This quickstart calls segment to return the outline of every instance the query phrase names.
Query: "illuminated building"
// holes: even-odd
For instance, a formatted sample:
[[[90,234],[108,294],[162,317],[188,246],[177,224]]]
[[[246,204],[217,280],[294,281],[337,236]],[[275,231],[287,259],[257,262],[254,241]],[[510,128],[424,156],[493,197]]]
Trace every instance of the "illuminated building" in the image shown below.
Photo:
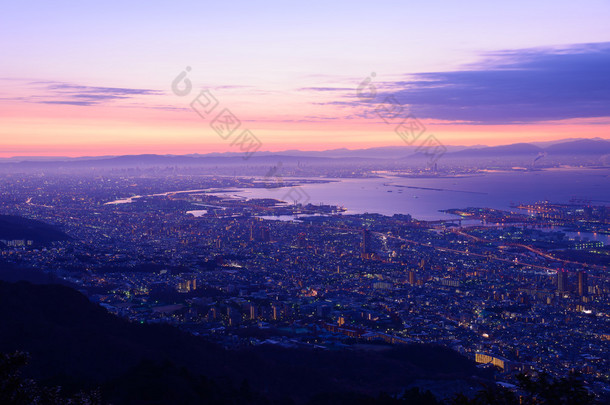
[[[371,257],[372,252],[371,241],[371,231],[366,229],[365,228],[362,232],[361,253],[362,260],[363,259],[370,259]]]
[[[579,271],[578,274],[578,292],[579,296],[586,296],[588,292],[587,273],[584,271]]]

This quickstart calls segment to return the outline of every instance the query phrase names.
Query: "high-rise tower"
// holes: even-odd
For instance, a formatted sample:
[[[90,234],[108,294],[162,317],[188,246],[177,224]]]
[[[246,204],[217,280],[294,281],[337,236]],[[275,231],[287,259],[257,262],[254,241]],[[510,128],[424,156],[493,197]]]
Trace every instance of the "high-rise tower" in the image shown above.
[[[562,269],[557,272],[557,291],[561,292],[565,292],[568,291],[568,272]]]
[[[583,270],[582,270],[578,272],[578,292],[579,296],[586,296],[588,292],[588,290],[587,273]]]
[[[372,252],[371,241],[371,231],[366,229],[365,228],[362,232],[361,253],[362,260],[363,259],[370,259],[371,257]]]

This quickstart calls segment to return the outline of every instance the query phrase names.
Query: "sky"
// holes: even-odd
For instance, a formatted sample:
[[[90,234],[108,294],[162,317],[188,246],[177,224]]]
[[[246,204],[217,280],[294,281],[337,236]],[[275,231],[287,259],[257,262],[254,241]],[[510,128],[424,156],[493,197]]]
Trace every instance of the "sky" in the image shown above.
[[[231,2],[185,1],[26,1],[0,1],[0,156],[85,156],[151,153],[172,154],[235,152],[241,135],[255,139],[261,151],[351,149],[406,144],[395,129],[405,118],[414,120],[446,145],[492,145],[582,137],[610,138],[610,1],[515,1],[509,2],[469,1],[235,1]]]

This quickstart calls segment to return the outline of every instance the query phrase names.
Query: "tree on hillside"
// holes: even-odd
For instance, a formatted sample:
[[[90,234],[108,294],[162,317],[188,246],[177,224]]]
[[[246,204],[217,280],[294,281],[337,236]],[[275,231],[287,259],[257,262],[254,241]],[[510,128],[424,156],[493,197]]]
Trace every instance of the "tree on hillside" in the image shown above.
[[[474,398],[469,398],[461,394],[457,394],[448,402],[452,405],[586,405],[595,403],[595,396],[587,390],[579,374],[572,373],[566,378],[554,378],[545,373],[541,373],[537,377],[521,374],[517,376],[518,395],[508,389],[497,385],[487,386],[476,394]]]
[[[61,387],[40,387],[35,380],[26,379],[21,376],[21,369],[28,364],[29,357],[26,353],[17,351],[9,354],[0,353],[0,404],[7,405],[102,405],[100,393],[96,391],[88,393],[81,392],[72,396],[66,396],[62,394]]]

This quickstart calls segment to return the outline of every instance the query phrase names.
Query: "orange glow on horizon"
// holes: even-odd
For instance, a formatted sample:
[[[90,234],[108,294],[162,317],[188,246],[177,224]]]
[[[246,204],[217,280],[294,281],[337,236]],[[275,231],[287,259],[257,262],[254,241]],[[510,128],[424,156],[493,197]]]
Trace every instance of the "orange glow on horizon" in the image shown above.
[[[222,140],[210,127],[210,120],[201,119],[185,102],[183,107],[101,106],[48,105],[32,103],[10,104],[1,109],[0,116],[3,122],[0,136],[2,140],[0,157],[29,156],[67,156],[71,157],[137,154],[178,154],[235,152],[230,140]],[[242,123],[241,128],[251,130],[262,142],[261,152],[276,152],[294,149],[318,151],[338,148],[361,149],[385,146],[405,146],[391,126],[380,120],[345,117],[345,110],[326,111],[326,117],[309,118],[279,113],[269,116],[238,115],[239,108],[233,108]],[[540,123],[503,125],[477,125],[436,120],[421,120],[427,130],[424,135],[433,134],[445,145],[486,145],[491,146],[523,142],[549,141],[566,138],[608,138],[610,121],[601,119],[579,119]],[[339,119],[332,118],[333,111]]]

